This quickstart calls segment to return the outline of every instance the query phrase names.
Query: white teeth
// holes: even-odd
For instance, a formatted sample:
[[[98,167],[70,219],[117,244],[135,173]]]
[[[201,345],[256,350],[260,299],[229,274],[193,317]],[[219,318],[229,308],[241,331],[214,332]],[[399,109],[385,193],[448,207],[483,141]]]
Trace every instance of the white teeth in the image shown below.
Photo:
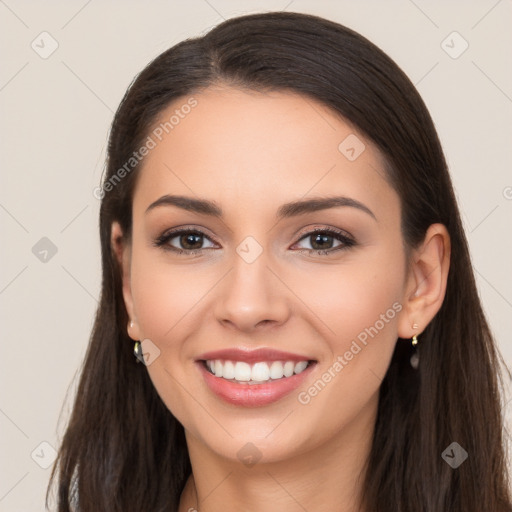
[[[291,361],[287,361],[284,365],[283,372],[285,377],[289,377],[293,375],[294,374],[294,370],[295,364]]]
[[[307,367],[308,363],[307,361],[301,361],[295,365],[294,371],[296,374],[300,373]]]
[[[251,379],[254,381],[261,381],[259,382],[267,381],[270,377],[270,371],[267,363],[263,362],[259,362],[254,364],[251,371]]]
[[[284,374],[283,369],[283,364],[279,361],[273,361],[270,367],[270,378],[274,379],[278,379],[283,377]]]
[[[231,380],[253,384],[270,380],[275,380],[301,373],[308,367],[308,361],[301,361],[296,363],[292,361],[280,362],[282,361],[274,361],[270,363],[264,362],[258,362],[252,365],[252,366],[245,362],[238,361],[238,362],[219,360],[207,360],[206,365],[215,376]]]
[[[223,367],[223,378],[228,379],[234,379],[235,377],[235,365],[230,361],[225,361]]]
[[[251,381],[251,367],[248,363],[244,362],[236,362],[234,370],[234,379],[240,381]],[[216,365],[218,363],[222,364],[221,361],[216,361]]]

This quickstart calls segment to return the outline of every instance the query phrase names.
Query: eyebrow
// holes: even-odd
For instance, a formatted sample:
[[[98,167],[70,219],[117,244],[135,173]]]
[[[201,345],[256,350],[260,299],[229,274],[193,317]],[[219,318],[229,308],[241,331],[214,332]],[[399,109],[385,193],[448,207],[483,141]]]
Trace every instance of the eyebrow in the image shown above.
[[[351,207],[356,208],[370,215],[373,219],[377,220],[373,212],[364,204],[354,199],[343,196],[334,196],[336,197],[314,198],[286,203],[279,207],[277,214],[278,219],[289,218],[308,213],[319,211],[336,207]],[[174,206],[192,212],[220,218],[224,216],[221,208],[216,202],[204,199],[200,199],[178,195],[164,195],[149,205],[146,210],[146,214],[150,211],[158,207],[167,206]]]

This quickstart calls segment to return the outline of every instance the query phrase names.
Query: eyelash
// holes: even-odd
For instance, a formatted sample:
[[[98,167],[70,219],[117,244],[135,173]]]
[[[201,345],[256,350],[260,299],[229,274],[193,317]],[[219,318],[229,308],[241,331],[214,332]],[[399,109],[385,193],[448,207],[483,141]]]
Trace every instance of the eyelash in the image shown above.
[[[330,228],[316,228],[303,234],[295,244],[315,234],[323,234],[337,239],[343,243],[337,247],[325,250],[305,249],[296,250],[301,253],[315,254],[321,256],[328,256],[336,252],[348,249],[356,245],[355,241],[343,232]],[[192,256],[202,253],[205,249],[180,249],[167,245],[170,240],[184,234],[192,234],[202,236],[214,243],[213,240],[200,230],[189,228],[185,228],[163,233],[154,241],[153,245],[167,251],[170,251],[178,255],[187,255]]]

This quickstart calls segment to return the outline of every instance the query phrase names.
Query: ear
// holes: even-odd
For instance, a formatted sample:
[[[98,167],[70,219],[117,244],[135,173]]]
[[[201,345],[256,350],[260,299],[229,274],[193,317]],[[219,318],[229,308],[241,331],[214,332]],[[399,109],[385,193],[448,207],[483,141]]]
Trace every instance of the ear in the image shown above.
[[[127,327],[127,332],[130,337],[136,341],[140,340],[139,329],[131,289],[131,245],[123,234],[120,224],[115,220],[111,227],[111,247],[115,258],[119,264],[121,270],[122,282],[122,290],[125,305],[129,319]]]
[[[450,237],[446,228],[443,224],[436,223],[429,226],[421,246],[413,251],[409,265],[409,271],[406,280],[405,292],[402,301],[403,309],[400,315],[398,327],[398,336],[407,339],[422,332],[440,309],[445,296],[451,253]],[[417,323],[417,329],[412,328]]]

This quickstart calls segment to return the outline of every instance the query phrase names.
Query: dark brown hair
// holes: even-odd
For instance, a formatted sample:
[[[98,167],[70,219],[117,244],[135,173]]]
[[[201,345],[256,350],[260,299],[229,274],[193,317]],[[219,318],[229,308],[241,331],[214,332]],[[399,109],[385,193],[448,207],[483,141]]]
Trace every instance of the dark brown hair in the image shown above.
[[[363,504],[367,512],[511,512],[500,402],[502,361],[482,309],[476,287],[467,244],[445,159],[429,112],[409,79],[387,55],[359,34],[336,23],[314,16],[296,13],[278,12],[243,16],[227,20],[202,37],[185,40],[159,55],[138,75],[126,93],[112,121],[100,218],[103,275],[100,301],[71,416],[48,489],[58,475],[57,498],[59,512],[69,511],[74,485],[81,512],[177,511],[182,489],[191,470],[183,428],[163,403],[143,366],[134,363],[133,342],[125,332],[128,319],[122,295],[121,271],[111,248],[111,222],[118,221],[128,238],[132,220],[132,200],[139,164],[108,190],[105,186],[142,145],[159,115],[172,102],[217,84],[259,91],[287,91],[302,94],[326,105],[376,144],[387,162],[387,177],[401,198],[403,243],[409,249],[419,245],[431,223],[444,223],[451,238],[451,263],[443,306],[421,335],[421,359],[417,372],[409,365],[410,344],[398,339],[391,363],[382,383],[372,449],[367,465],[363,490]],[[454,470],[440,455],[454,441],[469,453],[468,459]]]

